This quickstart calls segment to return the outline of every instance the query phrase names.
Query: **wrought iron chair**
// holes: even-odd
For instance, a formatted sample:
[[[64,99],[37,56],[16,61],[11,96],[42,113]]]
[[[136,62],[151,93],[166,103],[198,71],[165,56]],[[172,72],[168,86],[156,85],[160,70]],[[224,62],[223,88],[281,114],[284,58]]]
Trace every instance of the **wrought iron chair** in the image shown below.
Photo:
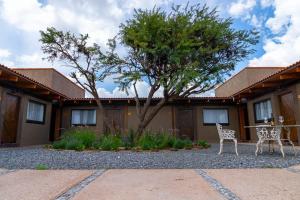
[[[269,129],[271,128],[262,127],[258,127],[260,128],[256,128],[257,135],[259,140],[258,141],[256,145],[256,150],[255,155],[257,156],[258,151],[260,150],[260,153],[262,153],[262,144],[266,141],[277,141],[278,145],[279,144],[282,155],[284,157],[285,155],[283,151],[283,148],[282,143],[280,138],[281,134],[281,127],[276,127]]]
[[[235,144],[235,151],[237,156],[238,156],[237,145],[237,140],[235,136],[235,132],[234,130],[224,129],[221,127],[223,126],[217,123],[216,125],[218,132],[220,140],[220,150],[218,154],[222,154],[223,148],[223,141],[226,140],[233,140]]]

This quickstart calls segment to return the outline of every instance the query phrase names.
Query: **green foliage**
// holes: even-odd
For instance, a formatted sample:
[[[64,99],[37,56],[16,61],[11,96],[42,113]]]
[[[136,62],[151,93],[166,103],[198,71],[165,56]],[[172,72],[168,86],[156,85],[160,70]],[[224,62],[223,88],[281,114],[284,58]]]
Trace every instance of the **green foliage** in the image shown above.
[[[185,140],[181,139],[176,139],[174,142],[172,147],[175,149],[181,149],[185,148],[186,142]]]
[[[130,149],[134,147],[136,143],[136,134],[134,130],[133,129],[129,129],[129,131],[125,133],[126,134],[122,136],[122,143],[125,148],[126,149]]]
[[[40,164],[36,165],[35,169],[38,170],[47,170],[48,168],[48,166],[44,164]]]
[[[208,141],[202,140],[198,140],[197,143],[198,146],[204,148],[209,148],[210,146],[211,145],[206,142]]]
[[[56,141],[53,143],[53,148],[56,149],[65,149],[67,142],[65,139],[60,139],[62,140]]]
[[[110,134],[111,135],[106,135],[102,137],[101,136],[100,142],[100,146],[102,150],[118,150],[118,148],[122,146],[122,141],[119,136],[114,135]]]
[[[185,97],[194,94],[199,94],[211,89],[217,84],[221,82],[226,74],[233,70],[235,65],[250,54],[254,52],[253,46],[258,42],[258,37],[256,31],[240,30],[236,30],[232,27],[233,23],[232,19],[221,19],[215,9],[210,9],[205,5],[198,4],[190,6],[174,6],[170,11],[166,11],[160,8],[155,8],[151,10],[136,10],[133,16],[120,26],[120,35],[121,43],[128,48],[128,55],[123,61],[129,60],[126,65],[118,63],[120,59],[116,59],[116,64],[122,68],[122,76],[120,76],[118,81],[122,88],[126,90],[129,86],[139,80],[149,80],[155,87],[158,86],[164,89],[164,95]]]
[[[65,149],[76,150],[80,151],[85,149],[88,148],[92,148],[96,140],[96,136],[94,132],[92,130],[84,128],[78,128],[80,129],[75,128],[77,129],[71,129],[67,131],[63,134],[62,139],[53,143],[53,148],[56,149]]]

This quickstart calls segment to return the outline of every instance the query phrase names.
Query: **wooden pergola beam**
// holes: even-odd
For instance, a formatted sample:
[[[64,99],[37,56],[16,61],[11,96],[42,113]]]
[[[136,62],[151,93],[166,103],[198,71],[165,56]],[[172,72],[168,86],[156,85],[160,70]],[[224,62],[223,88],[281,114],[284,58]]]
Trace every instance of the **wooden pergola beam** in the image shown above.
[[[300,78],[300,75],[296,73],[292,73],[294,74],[283,74],[279,76],[279,79],[282,80],[291,79],[295,79]]]

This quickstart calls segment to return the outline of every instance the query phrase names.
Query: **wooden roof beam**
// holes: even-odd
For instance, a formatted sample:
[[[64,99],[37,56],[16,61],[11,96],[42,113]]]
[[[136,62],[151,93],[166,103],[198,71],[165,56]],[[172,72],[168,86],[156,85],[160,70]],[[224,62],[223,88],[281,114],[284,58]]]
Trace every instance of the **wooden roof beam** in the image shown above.
[[[291,79],[295,79],[300,78],[300,75],[296,73],[293,73],[289,74],[283,74],[279,76],[279,79],[282,80]]]
[[[37,85],[36,84],[28,83],[22,83],[18,84],[18,86],[23,88],[30,89],[36,89],[37,87]]]
[[[40,91],[37,93],[45,95],[49,95],[50,93],[50,91]]]

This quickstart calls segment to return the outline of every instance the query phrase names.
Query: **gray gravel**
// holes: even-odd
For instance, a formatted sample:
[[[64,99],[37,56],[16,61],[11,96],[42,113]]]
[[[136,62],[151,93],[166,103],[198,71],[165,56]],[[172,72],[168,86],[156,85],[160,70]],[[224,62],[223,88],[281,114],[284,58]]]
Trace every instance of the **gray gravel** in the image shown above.
[[[48,149],[41,147],[11,148],[0,148],[0,168],[15,169],[33,169],[39,164],[43,164],[47,166],[51,169],[98,169],[121,168],[191,168],[195,169],[220,168],[270,168],[274,167],[279,168],[285,168],[296,164],[300,164],[300,154],[299,149],[296,157],[288,146],[284,148],[287,157],[282,158],[277,146],[271,156],[267,151],[267,147],[264,148],[265,152],[257,157],[254,155],[255,149],[255,145],[245,144],[238,144],[239,157],[234,154],[234,146],[231,144],[224,144],[224,153],[221,155],[217,155],[219,144],[214,144],[211,148],[203,150],[189,150],[149,152],[143,152],[121,151],[117,152],[99,151],[86,151],[82,152],[70,151],[60,151]]]

